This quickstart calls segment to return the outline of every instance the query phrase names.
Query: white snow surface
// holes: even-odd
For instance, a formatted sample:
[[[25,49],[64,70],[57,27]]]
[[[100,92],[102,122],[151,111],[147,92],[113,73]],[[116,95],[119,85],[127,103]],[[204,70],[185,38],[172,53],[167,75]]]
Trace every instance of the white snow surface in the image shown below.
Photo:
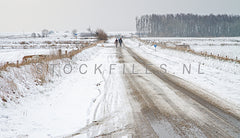
[[[56,67],[56,73],[51,79],[53,83],[48,83],[41,86],[36,86],[30,83],[27,84],[30,89],[25,91],[27,95],[19,100],[19,104],[15,104],[14,102],[0,104],[0,137],[6,138],[19,137],[27,137],[38,138],[62,136],[63,135],[70,134],[73,132],[78,130],[86,125],[88,118],[89,108],[99,94],[99,90],[101,87],[95,85],[101,82],[102,85],[104,85],[103,76],[99,73],[95,74],[89,70],[89,72],[85,74],[80,74],[79,69],[80,64],[87,64],[89,68],[95,65],[97,59],[101,59],[101,55],[102,47],[94,47],[86,50],[75,56],[70,63],[72,66],[72,72],[69,74],[64,74],[62,68],[65,65],[61,65],[60,72]],[[25,89],[23,85],[19,85],[18,89]],[[65,64],[69,62],[68,60],[64,62],[62,60],[60,64]],[[2,75],[8,75],[8,73],[13,73],[10,71]],[[27,74],[21,73],[24,75],[29,75]]]
[[[33,38],[31,37],[31,33],[24,33],[26,34],[18,33],[0,33],[0,65],[2,65],[7,62],[14,63],[16,63],[18,59],[20,63],[21,62],[23,57],[29,55],[48,55],[53,53],[57,53],[58,50],[61,49],[63,54],[64,54],[65,50],[68,51],[74,50],[80,47],[81,46],[83,46],[82,43],[92,43],[96,41],[96,38],[91,38],[87,39],[79,37],[77,39],[73,37],[71,33],[61,33],[63,32],[59,33],[50,34],[49,37],[43,38]],[[62,36],[67,35],[67,38]]]
[[[100,44],[96,47],[87,49],[77,55],[72,60],[57,60],[56,63],[61,63],[60,74],[58,69],[55,75],[50,77],[51,82],[47,83],[42,86],[36,86],[33,81],[26,78],[34,79],[28,76],[28,71],[24,72],[24,68],[16,68],[10,69],[6,72],[0,74],[14,79],[14,72],[18,70],[17,74],[24,76],[22,81],[18,78],[13,81],[21,81],[18,86],[19,91],[25,92],[24,97],[19,100],[19,105],[13,102],[7,103],[0,102],[0,137],[6,138],[19,137],[30,137],[34,138],[55,137],[61,137],[76,132],[93,121],[100,120],[105,117],[112,116],[108,113],[116,113],[112,115],[114,119],[110,121],[105,126],[100,127],[98,131],[93,131],[100,134],[111,126],[113,130],[120,126],[124,126],[128,120],[128,111],[131,110],[127,103],[127,99],[124,93],[126,89],[123,85],[123,81],[116,64],[116,70],[113,71],[113,76],[109,75],[109,64],[117,63],[116,54],[111,47],[114,47],[114,39],[110,39],[110,43]],[[157,52],[152,45],[145,45],[134,39],[124,39],[125,44],[133,49],[138,54],[151,61],[154,65],[159,66],[165,63],[167,72],[177,76],[207,90],[208,94],[219,97],[235,105],[240,106],[240,64],[233,62],[226,62],[173,50],[157,48]],[[68,63],[72,65],[72,71],[69,75],[63,72],[63,67]],[[192,70],[191,74],[183,73],[183,63],[187,66],[191,64]],[[104,64],[101,70],[105,73],[101,74],[98,71],[94,73],[95,64],[99,65]],[[87,74],[80,74],[79,67],[84,64],[88,65],[82,67],[82,73],[87,69]],[[200,71],[205,74],[198,74],[198,66],[201,62],[201,67]],[[115,116],[115,114],[120,114],[121,109],[125,109],[121,115]],[[87,137],[86,133],[80,136]],[[116,86],[116,80],[120,81]]]
[[[189,37],[185,38],[185,37],[180,38],[176,37],[156,37],[150,38],[152,37],[148,38],[142,38],[143,40],[147,40],[157,42],[166,42],[168,46],[169,45],[176,45],[185,44],[189,45],[192,50],[199,52],[206,52],[210,54],[211,53],[214,55],[218,55],[218,54],[223,57],[227,56],[231,58],[236,59],[237,56],[239,60],[240,58],[240,37],[225,37],[207,38],[199,38]]]
[[[125,40],[125,45],[129,46],[137,53],[151,62],[156,66],[161,68],[158,66],[163,65],[162,67],[166,69],[168,73],[175,75],[183,79],[188,81],[201,88],[207,90],[209,95],[216,96],[236,106],[240,107],[240,64],[235,62],[231,62],[221,61],[216,59],[208,58],[191,54],[190,53],[173,50],[167,49],[162,49],[159,47],[157,47],[156,52],[154,46],[150,45],[145,45],[135,39],[133,40],[127,39],[129,40]],[[183,75],[183,65],[184,63],[188,69],[191,63],[191,72],[189,75],[186,70]],[[199,74],[198,71],[199,71],[204,74]],[[199,67],[199,62],[200,64],[200,70]]]
[[[15,50],[11,49],[3,49],[5,50],[0,50],[0,63],[11,62],[16,63],[18,59],[20,63],[21,62],[23,57],[27,55],[48,55],[52,53],[53,52],[57,52],[57,50],[43,49],[13,49]]]

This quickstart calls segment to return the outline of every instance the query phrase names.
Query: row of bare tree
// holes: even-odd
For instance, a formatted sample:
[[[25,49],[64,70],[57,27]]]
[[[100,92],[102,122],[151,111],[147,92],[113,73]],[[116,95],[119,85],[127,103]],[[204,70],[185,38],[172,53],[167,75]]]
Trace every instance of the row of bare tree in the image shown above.
[[[138,35],[155,36],[180,37],[218,37],[222,36],[223,37],[240,36],[240,16],[234,15],[212,15],[214,14],[206,15],[184,14],[175,14],[159,15],[154,14],[150,15],[145,15],[136,18],[136,27]]]

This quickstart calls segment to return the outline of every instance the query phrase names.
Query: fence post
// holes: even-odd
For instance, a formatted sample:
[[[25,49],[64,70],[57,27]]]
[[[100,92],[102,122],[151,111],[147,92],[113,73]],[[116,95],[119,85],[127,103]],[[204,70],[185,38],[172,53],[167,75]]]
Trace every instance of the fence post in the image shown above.
[[[8,67],[9,63],[10,62],[6,62],[5,66],[4,64],[5,69]]]
[[[60,48],[58,51],[58,55],[61,59],[61,57],[62,52]]]
[[[226,56],[226,59],[228,59],[228,56]]]
[[[17,67],[19,67],[19,60],[17,60]]]

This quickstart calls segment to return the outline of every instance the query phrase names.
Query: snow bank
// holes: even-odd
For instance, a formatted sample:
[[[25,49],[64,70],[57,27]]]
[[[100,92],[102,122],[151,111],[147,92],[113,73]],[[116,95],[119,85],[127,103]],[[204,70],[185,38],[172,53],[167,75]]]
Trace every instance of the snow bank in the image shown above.
[[[56,64],[53,74],[47,74],[45,81],[49,82],[42,85],[38,85],[35,80],[36,79],[32,72],[32,66],[30,65],[24,66],[20,68],[8,68],[6,72],[1,72],[0,83],[5,92],[9,86],[3,86],[8,81],[12,81],[13,87],[15,89],[9,89],[9,96],[6,96],[7,93],[3,92],[1,88],[0,96],[10,97],[5,99],[11,102],[6,103],[0,100],[0,137],[54,137],[69,134],[85,126],[87,122],[88,116],[87,112],[91,104],[99,93],[96,84],[104,80],[100,74],[94,74],[90,73],[84,74],[79,74],[79,65],[82,63],[95,63],[94,59],[98,56],[98,51],[104,48],[100,47],[94,47],[84,50],[73,58],[73,60],[66,59],[53,61],[51,64]],[[72,64],[72,72],[69,74],[64,73],[63,67],[67,64]],[[65,70],[69,71],[69,68]],[[25,97],[21,97],[22,94]],[[13,101],[10,101],[11,97]]]

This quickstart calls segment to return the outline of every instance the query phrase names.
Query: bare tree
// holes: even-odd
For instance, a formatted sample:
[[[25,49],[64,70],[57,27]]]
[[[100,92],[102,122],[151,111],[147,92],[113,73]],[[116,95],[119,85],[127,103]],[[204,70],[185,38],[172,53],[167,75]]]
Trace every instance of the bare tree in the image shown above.
[[[190,36],[197,37],[216,37],[225,36],[229,37],[234,36],[240,36],[240,16],[228,15],[212,15],[214,14],[206,15],[183,14],[178,14],[172,15],[174,14],[160,15],[153,14],[151,15],[146,15],[139,17],[136,18],[136,25],[137,33],[140,35],[153,36],[186,37]]]
[[[42,37],[48,37],[48,32],[50,32],[46,29],[43,29],[42,32]]]
[[[96,31],[96,35],[99,41],[100,40],[107,40],[108,38],[108,37],[104,30],[100,29],[97,29]]]
[[[90,26],[88,29],[87,27],[87,31],[91,34],[94,34],[94,32],[91,28]]]
[[[31,37],[36,38],[37,36],[37,34],[36,33],[32,33],[31,36]]]

